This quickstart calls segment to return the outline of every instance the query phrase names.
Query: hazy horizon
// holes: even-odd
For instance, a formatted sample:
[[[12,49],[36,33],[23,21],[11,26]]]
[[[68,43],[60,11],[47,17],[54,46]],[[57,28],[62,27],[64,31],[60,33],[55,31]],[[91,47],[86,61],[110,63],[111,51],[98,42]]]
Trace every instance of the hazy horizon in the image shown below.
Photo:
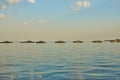
[[[0,0],[0,40],[95,40],[100,39],[100,40],[120,38],[120,8],[119,10],[120,4],[120,0]]]

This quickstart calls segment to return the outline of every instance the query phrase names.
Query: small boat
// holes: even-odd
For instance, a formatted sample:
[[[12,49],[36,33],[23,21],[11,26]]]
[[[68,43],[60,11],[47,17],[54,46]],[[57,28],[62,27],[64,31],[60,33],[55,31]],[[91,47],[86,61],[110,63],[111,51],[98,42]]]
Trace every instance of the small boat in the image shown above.
[[[115,39],[119,42],[120,42],[120,39]]]
[[[64,43],[66,42],[61,40],[59,41],[55,41],[55,43]]]
[[[75,41],[72,42],[74,43],[83,43],[83,41],[77,40]]]
[[[11,41],[2,41],[4,42],[0,42],[1,43],[14,43]]]
[[[93,43],[102,43],[104,41],[96,40],[94,41],[91,42]]]
[[[116,40],[112,40],[109,42],[114,43],[119,43],[120,41],[120,39],[114,39]]]
[[[34,43],[34,41],[29,41],[31,40],[27,41],[23,41],[19,43]]]
[[[47,43],[44,41],[38,41],[35,43]]]

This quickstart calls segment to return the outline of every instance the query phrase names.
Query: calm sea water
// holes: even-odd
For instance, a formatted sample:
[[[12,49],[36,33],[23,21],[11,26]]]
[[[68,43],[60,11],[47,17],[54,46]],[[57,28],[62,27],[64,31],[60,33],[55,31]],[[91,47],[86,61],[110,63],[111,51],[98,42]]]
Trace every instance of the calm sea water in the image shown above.
[[[75,44],[71,43],[59,44],[50,43],[42,44],[38,44],[32,43],[34,44],[27,44],[14,43],[10,44],[0,44],[0,80],[120,80],[120,44],[118,43],[91,43]]]

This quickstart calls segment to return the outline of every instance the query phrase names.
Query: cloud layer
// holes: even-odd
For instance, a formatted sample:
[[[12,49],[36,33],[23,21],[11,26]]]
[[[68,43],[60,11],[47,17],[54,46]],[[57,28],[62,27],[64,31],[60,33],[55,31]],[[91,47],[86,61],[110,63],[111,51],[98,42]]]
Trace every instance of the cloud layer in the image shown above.
[[[4,5],[0,5],[0,10],[4,11],[6,8],[6,6]]]
[[[7,3],[10,4],[17,4],[21,2],[22,1],[24,0],[7,0]],[[25,0],[28,2],[34,4],[36,3],[36,0]]]
[[[26,0],[30,3],[35,4],[36,2],[36,0]]]
[[[22,1],[26,1],[24,0],[1,0],[0,3],[0,10],[3,11],[5,11],[8,7],[8,10],[12,10],[13,6],[18,4],[22,2]],[[25,0],[29,3],[35,4],[36,2],[36,0]]]
[[[21,2],[21,0],[7,0],[7,3],[10,4],[17,4]]]
[[[83,1],[79,1],[75,3],[71,6],[71,9],[74,11],[79,11],[81,7],[82,8],[85,8],[90,7],[91,4],[90,1],[85,1],[81,2]]]

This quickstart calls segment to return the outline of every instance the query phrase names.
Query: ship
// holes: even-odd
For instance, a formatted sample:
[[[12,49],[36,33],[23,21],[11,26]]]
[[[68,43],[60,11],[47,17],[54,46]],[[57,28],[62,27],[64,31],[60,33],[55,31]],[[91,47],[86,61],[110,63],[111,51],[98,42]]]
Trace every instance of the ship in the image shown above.
[[[38,41],[35,43],[47,43],[44,41]]]
[[[22,41],[19,43],[34,43],[34,41],[29,40],[27,41]]]
[[[74,43],[83,43],[83,41],[77,40],[75,41],[72,42]]]
[[[61,40],[59,41],[55,41],[55,43],[64,43],[66,42]]]
[[[2,41],[4,42],[0,42],[1,43],[14,43],[11,41]]]
[[[112,40],[109,42],[114,43],[119,43],[120,41],[120,39],[114,39],[116,40]]]
[[[102,43],[104,41],[96,40],[94,41],[91,42],[93,43]]]

